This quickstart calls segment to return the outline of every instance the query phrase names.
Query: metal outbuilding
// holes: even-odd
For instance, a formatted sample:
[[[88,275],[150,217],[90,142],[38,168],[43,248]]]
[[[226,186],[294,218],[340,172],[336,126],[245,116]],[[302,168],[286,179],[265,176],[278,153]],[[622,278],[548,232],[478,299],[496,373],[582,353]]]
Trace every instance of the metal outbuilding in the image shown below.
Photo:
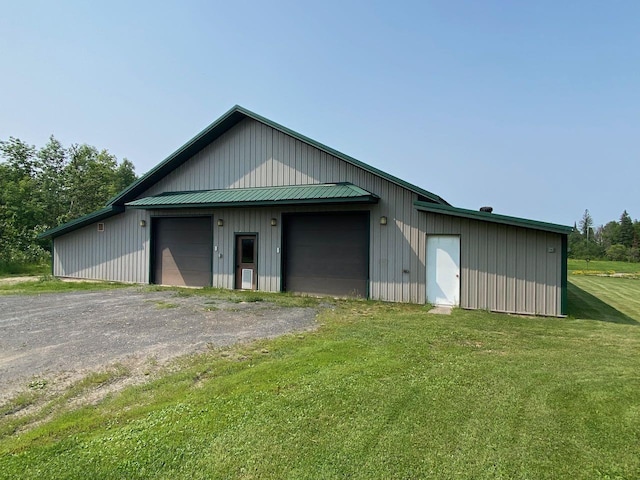
[[[105,208],[41,234],[53,239],[53,272],[56,276],[131,282],[296,292],[357,297],[388,301],[453,305],[473,309],[555,316],[566,315],[567,277],[567,237],[570,227],[450,206],[443,198],[343,154],[237,105],[110,201]]]

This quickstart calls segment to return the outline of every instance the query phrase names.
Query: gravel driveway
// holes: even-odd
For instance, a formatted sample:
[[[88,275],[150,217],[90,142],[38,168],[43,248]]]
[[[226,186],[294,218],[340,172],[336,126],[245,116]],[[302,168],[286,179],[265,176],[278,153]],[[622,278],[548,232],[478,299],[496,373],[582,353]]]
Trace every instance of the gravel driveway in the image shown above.
[[[43,294],[35,296],[0,296],[0,400],[23,388],[34,378],[53,376],[62,372],[87,371],[128,359],[147,359],[152,357],[160,362],[179,355],[200,351],[210,346],[223,346],[259,338],[275,337],[289,332],[314,329],[316,310],[309,308],[280,307],[267,302],[237,303],[202,295],[182,296],[173,291],[146,291],[137,286],[131,288],[86,292]]]

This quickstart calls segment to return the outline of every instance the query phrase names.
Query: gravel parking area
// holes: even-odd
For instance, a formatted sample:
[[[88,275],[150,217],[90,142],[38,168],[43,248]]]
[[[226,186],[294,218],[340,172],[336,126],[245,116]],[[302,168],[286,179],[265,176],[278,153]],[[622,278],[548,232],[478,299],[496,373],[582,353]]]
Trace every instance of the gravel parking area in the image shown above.
[[[176,356],[255,339],[275,337],[290,332],[315,329],[316,310],[309,308],[280,307],[268,302],[238,303],[202,295],[182,296],[173,291],[146,291],[138,287],[100,291],[45,294],[34,296],[0,296],[0,401],[8,397],[36,378],[47,378],[67,372],[90,371],[116,362],[151,359],[162,362]]]

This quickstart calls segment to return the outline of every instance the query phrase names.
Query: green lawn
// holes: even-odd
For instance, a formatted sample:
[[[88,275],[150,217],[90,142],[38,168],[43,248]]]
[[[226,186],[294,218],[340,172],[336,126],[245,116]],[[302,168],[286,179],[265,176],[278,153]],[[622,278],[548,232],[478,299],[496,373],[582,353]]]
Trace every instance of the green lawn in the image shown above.
[[[0,282],[0,296],[9,294],[14,295],[29,295],[45,293],[51,293],[67,291],[92,290],[100,290],[129,287],[132,285],[127,284],[108,282],[100,282],[88,281],[68,282],[60,280],[49,275],[47,275],[31,280],[18,283],[4,283]]]
[[[45,275],[51,273],[51,263],[35,264],[7,263],[0,261],[0,278],[6,277],[28,275]]]
[[[640,263],[614,261],[596,260],[591,260],[590,262],[586,262],[586,260],[570,259],[568,261],[568,268],[569,272],[575,271],[590,272],[607,272],[630,273],[640,274]]]
[[[569,296],[570,316],[578,318],[595,319],[623,323],[635,323],[640,320],[640,279],[576,275],[570,275]]]
[[[30,426],[28,417],[5,416],[0,425],[0,478],[189,478],[292,478],[383,478],[628,479],[640,477],[640,319],[638,307],[629,300],[640,296],[640,280],[571,276],[570,306],[573,317],[566,319],[532,318],[458,310],[450,316],[426,315],[426,307],[354,301],[336,301],[321,314],[319,331],[241,346],[184,359],[151,382],[110,397],[96,405],[79,408],[46,407],[49,419]]]

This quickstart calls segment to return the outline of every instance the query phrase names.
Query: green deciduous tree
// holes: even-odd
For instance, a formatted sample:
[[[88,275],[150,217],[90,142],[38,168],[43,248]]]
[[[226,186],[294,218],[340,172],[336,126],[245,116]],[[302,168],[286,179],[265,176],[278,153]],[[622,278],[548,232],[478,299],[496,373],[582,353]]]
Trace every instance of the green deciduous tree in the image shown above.
[[[624,245],[618,244],[614,244],[607,249],[606,254],[606,259],[614,261],[628,261],[628,249]]]
[[[0,263],[27,263],[41,261],[46,255],[47,243],[36,241],[37,234],[56,225],[99,209],[113,196],[136,179],[134,165],[125,158],[121,163],[106,150],[100,150],[88,145],[73,145],[66,149],[52,135],[47,144],[39,149],[13,137],[6,141],[0,141]]]
[[[12,263],[35,262],[45,257],[47,253],[36,243],[37,225],[42,222],[47,207],[39,201],[38,183],[36,177],[35,147],[30,146],[19,140],[11,137],[7,142],[0,142],[0,155],[5,161],[0,167],[0,263]]]
[[[617,243],[618,236],[619,224],[615,221],[610,221],[605,225],[598,228],[596,234],[596,240],[600,243],[604,250],[608,249],[610,246]]]
[[[58,140],[51,136],[48,143],[37,152],[37,177],[39,199],[42,204],[48,207],[42,222],[45,226],[54,225],[63,222],[66,218],[66,213],[65,202],[68,190],[65,180],[65,169],[67,166],[67,151]]]

